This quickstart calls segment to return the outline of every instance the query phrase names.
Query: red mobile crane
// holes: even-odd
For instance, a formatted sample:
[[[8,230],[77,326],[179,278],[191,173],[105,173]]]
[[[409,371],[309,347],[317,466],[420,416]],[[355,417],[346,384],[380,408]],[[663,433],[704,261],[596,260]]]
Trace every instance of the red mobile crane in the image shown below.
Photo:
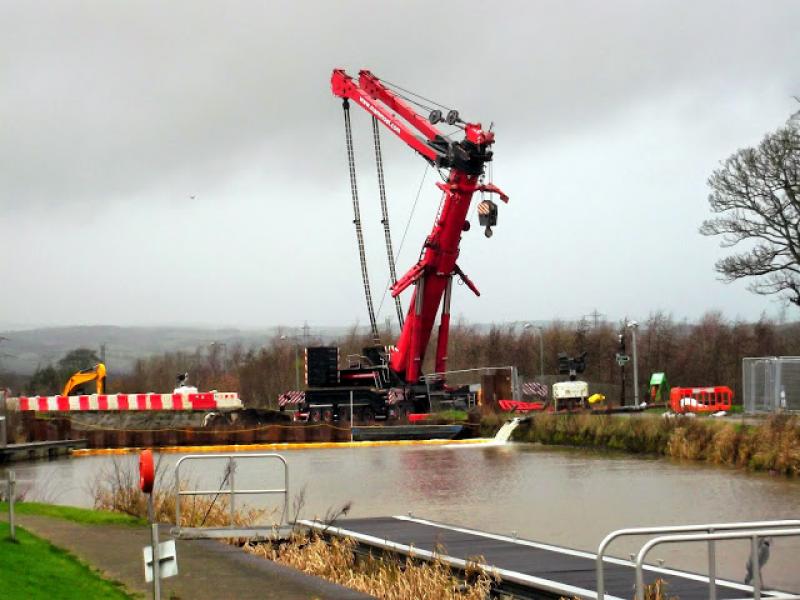
[[[331,348],[308,348],[306,354],[307,388],[301,412],[307,411],[312,421],[348,417],[350,391],[355,391],[362,418],[392,416],[385,407],[399,397],[414,403],[401,411],[430,409],[429,387],[421,381],[421,368],[439,307],[442,307],[436,351],[435,369],[438,374],[446,371],[452,280],[455,275],[478,296],[479,290],[456,263],[462,234],[470,228],[467,216],[474,193],[497,194],[504,203],[509,199],[499,188],[485,180],[485,165],[492,160],[493,131],[482,129],[482,124],[462,121],[457,111],[451,109],[445,117],[441,110],[432,110],[427,119],[416,112],[408,98],[369,71],[361,70],[357,82],[340,69],[334,69],[331,80],[332,93],[343,100],[346,135],[356,227],[362,262],[362,271],[373,336],[378,341],[363,248],[350,126],[349,107],[351,101],[372,115],[376,154],[386,237],[391,273],[394,267],[388,226],[378,130],[381,123],[441,172],[449,170],[445,181],[436,184],[443,192],[442,204],[431,232],[426,239],[418,262],[390,287],[394,299],[413,284],[414,289],[404,322],[397,302],[402,329],[395,348],[372,347],[364,350],[365,360],[344,369],[333,368],[338,361],[338,351]],[[497,205],[485,198],[478,207],[480,223],[486,226],[485,235],[490,237],[497,220]],[[463,130],[463,139],[455,141],[435,127],[440,121]]]

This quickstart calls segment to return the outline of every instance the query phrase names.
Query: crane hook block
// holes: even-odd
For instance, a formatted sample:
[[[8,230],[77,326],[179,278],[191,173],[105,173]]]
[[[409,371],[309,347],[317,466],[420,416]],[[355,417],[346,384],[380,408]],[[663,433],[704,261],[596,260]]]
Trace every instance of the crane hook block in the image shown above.
[[[497,224],[498,212],[498,206],[492,200],[483,200],[478,206],[479,224],[485,227],[484,234],[488,239],[494,234],[493,233],[491,228]]]
[[[477,208],[479,219],[479,224],[482,226],[486,226],[491,227],[497,225],[498,213],[498,206],[492,200],[485,200],[480,202]]]

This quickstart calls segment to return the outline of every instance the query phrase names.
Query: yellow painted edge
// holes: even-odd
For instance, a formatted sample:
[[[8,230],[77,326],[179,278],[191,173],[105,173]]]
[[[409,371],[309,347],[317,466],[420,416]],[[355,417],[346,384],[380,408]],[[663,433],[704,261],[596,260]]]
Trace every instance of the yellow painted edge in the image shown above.
[[[461,440],[444,440],[440,439],[426,440],[393,440],[371,441],[297,443],[274,443],[240,444],[193,446],[177,446],[153,447],[159,453],[195,453],[240,452],[270,450],[300,450],[354,448],[390,446],[417,446],[466,445],[490,442],[491,438],[472,438]],[[76,449],[71,451],[71,455],[75,457],[115,455],[120,455],[137,453],[143,448],[133,447],[124,448],[90,449]]]

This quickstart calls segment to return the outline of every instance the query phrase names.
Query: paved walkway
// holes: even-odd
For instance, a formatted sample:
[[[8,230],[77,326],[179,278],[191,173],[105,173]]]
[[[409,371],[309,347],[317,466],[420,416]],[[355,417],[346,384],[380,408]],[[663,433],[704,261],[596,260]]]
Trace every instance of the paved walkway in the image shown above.
[[[162,581],[162,598],[189,600],[239,599],[294,600],[326,599],[335,600],[363,600],[371,597],[282,565],[246,553],[237,547],[210,540],[178,540],[177,545],[179,575]],[[132,591],[150,597],[152,584],[145,584],[142,548],[150,543],[149,530],[145,527],[133,527],[109,525],[87,525],[49,517],[29,515],[18,515],[19,526],[68,550],[102,572],[109,578],[122,582]],[[164,527],[161,533],[161,541],[169,539],[168,528]]]

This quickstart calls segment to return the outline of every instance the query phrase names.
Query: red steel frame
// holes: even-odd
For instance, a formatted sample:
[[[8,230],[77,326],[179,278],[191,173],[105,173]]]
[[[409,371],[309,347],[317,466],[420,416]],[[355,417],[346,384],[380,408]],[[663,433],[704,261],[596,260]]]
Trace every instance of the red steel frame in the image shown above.
[[[450,299],[453,275],[457,275],[476,295],[480,295],[476,286],[467,278],[456,264],[461,236],[474,192],[479,191],[498,194],[505,203],[509,198],[492,183],[482,184],[482,173],[473,173],[451,165],[447,183],[436,183],[444,194],[442,210],[425,242],[423,257],[410,270],[395,283],[391,290],[393,298],[413,284],[415,288],[412,297],[406,320],[390,359],[390,368],[408,383],[417,383],[421,374],[421,367],[433,328],[436,315],[443,300],[435,362],[436,372],[444,372],[446,368],[450,313]],[[332,73],[331,86],[334,95],[354,102],[376,117],[382,124],[434,165],[446,164],[446,139],[438,129],[385,86],[370,71],[361,70],[358,83],[339,68]],[[465,141],[482,149],[488,148],[494,141],[494,132],[483,130],[480,123],[464,123]]]

